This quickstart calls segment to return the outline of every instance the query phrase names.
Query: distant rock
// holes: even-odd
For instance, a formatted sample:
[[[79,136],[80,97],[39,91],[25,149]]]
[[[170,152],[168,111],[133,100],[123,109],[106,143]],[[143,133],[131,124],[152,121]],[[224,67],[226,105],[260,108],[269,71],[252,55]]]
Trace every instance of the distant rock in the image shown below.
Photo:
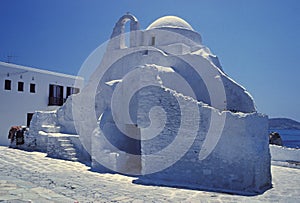
[[[273,132],[269,134],[269,144],[273,144],[281,146],[283,146],[281,136],[280,137],[279,133],[275,132]]]
[[[286,118],[272,118],[270,119],[269,120],[269,129],[282,129],[280,130],[291,129],[300,130],[300,122],[298,122],[294,120]]]

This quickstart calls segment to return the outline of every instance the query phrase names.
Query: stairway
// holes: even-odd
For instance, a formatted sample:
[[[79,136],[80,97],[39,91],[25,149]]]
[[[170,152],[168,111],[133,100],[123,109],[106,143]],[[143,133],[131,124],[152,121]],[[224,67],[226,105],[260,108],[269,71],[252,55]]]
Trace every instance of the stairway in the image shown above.
[[[76,157],[76,148],[75,150],[74,146],[69,139],[65,138],[58,138],[59,147],[61,150],[61,158],[67,160],[74,161],[78,161],[78,159]]]
[[[76,156],[76,150],[70,139],[69,139],[66,137],[49,137],[48,142],[47,151],[47,155],[48,157],[57,158],[65,160],[74,161],[78,161],[77,157]]]

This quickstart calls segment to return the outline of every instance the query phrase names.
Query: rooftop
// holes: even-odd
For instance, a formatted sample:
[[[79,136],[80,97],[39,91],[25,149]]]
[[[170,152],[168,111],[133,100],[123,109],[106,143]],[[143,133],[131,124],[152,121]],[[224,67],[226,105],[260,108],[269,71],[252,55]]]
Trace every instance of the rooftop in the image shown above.
[[[194,31],[194,30],[191,25],[184,20],[176,16],[165,16],[156,20],[151,24],[148,26],[147,30],[157,28],[178,28],[190,30]]]
[[[20,65],[9,63],[1,62],[0,60],[0,66],[2,66],[18,69],[26,71],[37,72],[37,73],[53,75],[61,77],[65,77],[70,78],[83,80],[83,78],[78,76],[70,75],[62,73],[55,72],[41,69],[34,68]]]

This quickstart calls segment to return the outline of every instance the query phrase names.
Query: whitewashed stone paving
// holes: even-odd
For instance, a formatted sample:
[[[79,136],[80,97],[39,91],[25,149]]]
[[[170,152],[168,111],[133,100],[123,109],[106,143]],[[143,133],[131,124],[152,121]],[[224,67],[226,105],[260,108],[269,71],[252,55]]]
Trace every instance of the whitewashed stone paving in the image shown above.
[[[80,163],[48,158],[45,153],[33,152],[28,152],[4,147],[0,147],[0,202],[65,202],[132,202],[136,203],[143,202],[300,202],[300,170],[277,166],[272,166],[273,182],[273,188],[261,195],[253,196],[243,196],[212,192],[167,187],[139,185],[131,182],[136,178],[113,174],[102,174],[89,171],[90,168]]]

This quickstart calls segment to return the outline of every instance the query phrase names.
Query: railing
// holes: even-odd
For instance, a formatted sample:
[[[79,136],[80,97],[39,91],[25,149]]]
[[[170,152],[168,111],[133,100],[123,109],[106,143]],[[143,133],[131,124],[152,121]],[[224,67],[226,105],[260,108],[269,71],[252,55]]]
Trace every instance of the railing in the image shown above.
[[[48,106],[62,106],[64,102],[64,99],[60,97],[49,97],[49,101]]]

